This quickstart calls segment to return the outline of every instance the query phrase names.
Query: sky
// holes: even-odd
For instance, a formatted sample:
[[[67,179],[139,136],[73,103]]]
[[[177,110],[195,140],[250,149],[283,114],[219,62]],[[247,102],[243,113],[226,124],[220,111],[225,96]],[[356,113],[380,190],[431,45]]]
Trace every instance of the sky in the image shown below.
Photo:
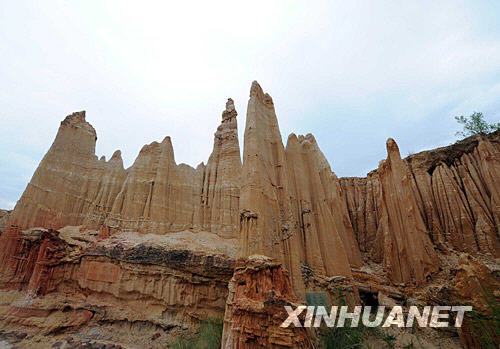
[[[13,208],[54,138],[61,120],[74,111],[86,110],[87,119],[97,131],[96,155],[109,157],[120,148],[126,168],[131,165],[143,145],[171,135],[177,163],[193,165],[207,161],[227,98],[233,97],[238,114],[240,143],[242,147],[247,102],[252,81],[256,79],[273,98],[284,142],[290,133],[314,135],[337,176],[364,176],[386,157],[385,142],[388,137],[395,138],[403,155],[454,143],[459,126],[453,117],[481,111],[489,122],[500,122],[500,1],[202,1],[0,1],[0,208]]]

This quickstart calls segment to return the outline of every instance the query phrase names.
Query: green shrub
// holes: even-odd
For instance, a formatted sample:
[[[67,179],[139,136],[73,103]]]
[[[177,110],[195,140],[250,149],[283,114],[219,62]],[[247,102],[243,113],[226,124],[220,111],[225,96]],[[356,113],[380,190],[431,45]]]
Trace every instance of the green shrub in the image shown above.
[[[468,317],[468,322],[472,336],[481,343],[481,348],[496,349],[500,347],[500,305],[491,290],[483,286],[483,295],[489,307],[489,313],[487,318],[473,310]]]
[[[320,348],[331,349],[344,348],[348,349],[357,348],[363,348],[363,344],[367,338],[370,331],[376,331],[376,329],[365,327],[360,323],[359,323],[358,327],[350,327],[350,324],[345,327],[332,327],[330,328],[322,327],[319,333],[320,341]],[[346,305],[345,297],[341,289],[337,288],[337,305],[342,306]]]
[[[207,318],[202,320],[197,333],[193,333],[183,336],[178,337],[175,341],[171,343],[171,347],[177,349],[216,349],[220,348],[221,344],[223,327],[223,320],[220,318]]]
[[[410,343],[407,344],[403,346],[403,349],[415,349],[416,347],[412,339],[410,342]]]
[[[396,337],[393,335],[385,335],[387,336],[382,337],[383,341],[386,343],[389,348],[393,348],[395,343]]]
[[[321,348],[329,349],[352,348],[362,348],[363,343],[367,335],[364,328],[360,327],[334,327],[326,329],[322,329],[320,334],[321,342]]]
[[[500,123],[489,124],[485,121],[482,113],[475,112],[468,117],[462,116],[455,116],[456,121],[463,126],[463,131],[456,132],[456,136],[463,138],[482,133],[487,133],[496,131],[500,129]]]

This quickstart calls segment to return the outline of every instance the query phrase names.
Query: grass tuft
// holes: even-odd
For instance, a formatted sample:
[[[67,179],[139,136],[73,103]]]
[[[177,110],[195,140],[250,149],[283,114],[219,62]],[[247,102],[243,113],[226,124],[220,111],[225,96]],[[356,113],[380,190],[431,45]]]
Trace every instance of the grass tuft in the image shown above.
[[[482,316],[474,310],[471,313],[467,318],[469,323],[470,331],[475,340],[479,342],[482,348],[493,349],[498,349],[500,346],[500,305],[491,290],[483,286],[483,296],[489,307],[489,317]]]
[[[197,333],[193,333],[183,336],[178,337],[175,341],[170,344],[171,347],[177,349],[217,349],[221,347],[222,334],[223,328],[223,320],[220,318],[207,318],[202,320]]]

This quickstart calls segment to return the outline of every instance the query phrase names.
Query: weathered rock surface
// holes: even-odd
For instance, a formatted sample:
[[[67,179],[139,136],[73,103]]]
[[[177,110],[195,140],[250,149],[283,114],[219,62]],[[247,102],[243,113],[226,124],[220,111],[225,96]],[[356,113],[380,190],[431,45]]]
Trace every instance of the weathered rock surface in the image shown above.
[[[408,158],[408,162],[411,166],[414,179],[413,185],[416,197],[420,196],[419,207],[431,237],[435,244],[443,248],[475,254],[483,254],[500,257],[500,250],[499,229],[498,224],[500,217],[500,131],[492,134],[474,136],[452,146],[420,153]]]
[[[461,328],[456,330],[464,348],[496,348],[500,343],[498,335],[498,301],[500,297],[500,264],[493,259],[481,259],[466,253],[458,253],[454,252],[448,255],[440,254],[441,264],[443,270],[434,280],[412,294],[411,301],[418,305],[428,304],[445,306],[456,305],[471,306],[473,311],[465,313]]]
[[[204,176],[202,195],[202,210],[200,219],[203,223],[203,229],[209,231],[216,232],[220,235],[226,237],[237,237],[239,230],[239,202],[241,178],[241,167],[242,167],[238,140],[237,119],[236,120],[237,113],[235,109],[233,100],[229,99],[226,105],[226,109],[223,113],[223,119],[214,136],[214,147],[207,164]]]
[[[66,225],[80,225],[90,210],[92,201],[98,195],[101,176],[112,166],[103,159],[98,160],[95,154],[96,133],[93,127],[85,121],[85,112],[78,112],[67,116],[62,122],[56,137],[51,147],[40,163],[31,180],[12,213],[10,223],[23,228],[34,227],[38,226],[57,229]]]
[[[237,236],[239,225],[238,221],[239,185],[241,169],[237,131],[236,111],[230,98],[223,113],[223,120],[214,137],[214,148],[206,166],[202,163],[196,169],[184,164],[176,165],[170,137],[166,137],[161,143],[155,142],[143,147],[133,165],[128,169],[124,170],[120,151],[115,152],[110,160],[106,162],[103,156],[99,161],[95,155],[96,131],[85,119],[85,112],[72,113],[62,122],[53,144],[40,164],[13,212],[10,223],[22,229],[39,226],[55,229],[68,225],[84,225],[95,228],[104,227],[109,230],[134,231],[160,233],[180,231],[188,229],[211,231],[229,238]]]
[[[305,297],[305,287],[300,269],[301,263],[308,263],[318,273],[328,275],[341,275],[351,277],[347,249],[351,249],[349,255],[354,265],[359,265],[361,261],[353,233],[346,221],[335,222],[332,213],[332,208],[336,217],[348,218],[346,210],[337,213],[334,203],[327,201],[338,194],[324,193],[329,189],[335,189],[334,175],[324,163],[324,158],[311,136],[299,140],[294,134],[289,138],[287,149],[284,148],[271,96],[264,93],[258,83],[253,82],[248,105],[243,158],[243,166],[240,205],[241,214],[240,237],[240,246],[241,256],[260,254],[272,257],[281,262],[289,271],[294,289],[300,297]]]
[[[304,259],[318,271],[325,271],[323,267],[316,262],[314,257],[320,255],[317,251],[321,251],[321,258],[326,263],[337,263],[333,258],[329,257],[331,245],[335,245],[335,251],[343,249],[346,253],[351,266],[359,268],[362,264],[361,256],[349,218],[344,196],[338,179],[331,169],[324,155],[321,151],[313,135],[299,136],[292,134],[287,138],[286,153],[294,207],[298,215],[301,228],[301,240],[306,242],[307,246],[302,246],[310,256]],[[315,238],[317,235],[317,243],[308,240]],[[329,270],[334,270],[330,265]],[[336,237],[340,237],[340,242]]]
[[[194,167],[176,163],[171,138],[144,146],[131,167],[125,170],[119,150],[108,160],[95,157],[96,133],[81,111],[70,115],[62,122],[56,137],[12,213],[0,212],[0,328],[56,334],[72,331],[85,338],[106,332],[105,341],[141,346],[166,347],[168,338],[194,327],[201,318],[225,315],[224,344],[227,348],[266,347],[305,347],[313,343],[304,330],[278,328],[285,317],[283,305],[319,300],[335,304],[339,290],[350,304],[392,304],[396,302],[456,302],[480,304],[481,316],[489,321],[493,317],[474,291],[484,286],[497,298],[500,243],[498,224],[500,216],[500,132],[471,137],[457,144],[401,158],[395,141],[387,140],[387,159],[364,178],[337,178],[312,135],[290,135],[284,147],[272,99],[255,81],[250,89],[242,164],[238,141],[236,113],[233,101],[229,99],[214,137],[214,148],[207,162]],[[472,347],[479,343],[472,333],[473,321],[459,335]],[[455,266],[448,265],[463,253]],[[235,258],[242,257],[234,271]]]
[[[413,155],[404,160],[400,159],[397,147],[393,141],[388,141],[388,159],[382,163],[377,170],[370,172],[366,178],[340,178],[344,191],[351,221],[361,250],[377,262],[384,260],[386,267],[391,269],[391,280],[395,282],[407,282],[412,279],[422,284],[425,276],[435,269],[431,264],[437,265],[433,248],[445,253],[453,250],[494,257],[498,257],[500,252],[498,227],[500,160],[500,132],[475,136],[453,145]],[[411,241],[405,252],[400,244],[392,258],[390,253],[392,242],[388,245],[385,233],[390,232],[395,225],[400,232],[406,232],[407,236],[402,242],[409,241],[417,236],[421,242]],[[397,260],[403,253],[404,259],[416,257],[419,261],[415,263],[410,261],[401,263]],[[421,270],[410,271],[411,265]],[[422,237],[423,231],[429,239]]]
[[[247,259],[239,260],[236,265],[234,274],[229,284],[229,293],[226,305],[222,343],[221,347],[225,349],[254,348],[311,348],[312,340],[306,329],[293,326],[281,328],[281,324],[288,316],[283,306],[288,305],[295,309],[301,301],[294,294],[288,274],[280,264],[265,256],[253,255]]]
[[[375,243],[382,210],[380,196],[381,198],[381,189],[379,177],[377,171],[372,171],[364,178],[352,177],[340,178],[340,182],[344,193],[352,226],[357,238],[359,249],[364,253],[371,255],[375,252]]]
[[[7,225],[8,220],[11,212],[10,210],[6,210],[0,209],[0,234],[4,231]]]
[[[498,300],[500,297],[500,277],[498,273],[499,269],[492,270],[483,263],[470,255],[464,253],[459,256],[458,263],[458,267],[452,271],[452,277],[450,288],[444,288],[440,291],[445,293],[442,298],[448,298],[450,303],[457,304],[463,304],[472,305],[476,316],[466,316],[464,320],[464,324],[458,333],[467,347],[487,347],[500,346],[500,339],[498,336]]]
[[[130,233],[118,233],[107,239],[97,241],[97,232],[81,231],[79,227],[67,227],[58,231],[37,228],[19,232],[17,248],[12,257],[2,261],[1,284],[3,300],[0,309],[2,324],[19,328],[29,326],[45,333],[51,333],[67,329],[76,330],[84,326],[91,327],[101,323],[121,328],[136,323],[143,323],[153,331],[160,330],[168,335],[170,330],[192,327],[205,316],[222,317],[228,290],[227,285],[233,273],[234,257],[237,253],[234,239],[225,239],[208,232],[193,233],[188,231],[162,235]]]
[[[302,253],[298,236],[299,228],[298,223],[294,216],[288,182],[286,156],[281,137],[272,99],[269,95],[264,93],[258,83],[254,82],[251,87],[250,98],[248,103],[244,142],[242,180],[240,199],[241,216],[240,221],[240,244],[241,256],[248,256],[254,254],[260,254],[272,257],[283,263],[290,272],[292,283],[299,293],[304,293],[304,287],[300,272],[300,257]]]
[[[378,259],[382,261],[392,281],[397,282],[422,284],[432,271],[436,270],[438,266],[437,256],[426,232],[426,228],[422,218],[418,211],[417,204],[411,188],[411,174],[409,166],[401,159],[398,148],[394,140],[390,139],[387,142],[388,159],[380,163],[378,171],[381,183],[382,208],[379,232],[377,236],[377,245]]]

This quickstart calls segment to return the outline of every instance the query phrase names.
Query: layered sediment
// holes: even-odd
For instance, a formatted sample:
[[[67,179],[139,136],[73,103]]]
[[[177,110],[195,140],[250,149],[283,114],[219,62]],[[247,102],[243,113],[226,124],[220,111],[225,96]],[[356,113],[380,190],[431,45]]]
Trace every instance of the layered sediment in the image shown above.
[[[227,349],[266,348],[310,348],[313,342],[308,329],[292,327],[283,328],[279,326],[287,316],[284,306],[290,306],[295,309],[301,300],[294,294],[288,273],[281,264],[264,256],[254,255],[246,259],[237,261],[232,279],[229,284],[229,294],[227,300],[224,321],[224,329],[221,348]]]
[[[165,345],[171,330],[195,327],[198,321],[208,316],[223,316],[229,281],[233,273],[234,258],[236,254],[235,242],[210,233],[181,232],[164,235],[129,233],[118,233],[107,239],[98,241],[97,233],[69,226],[58,231],[36,228],[19,233],[19,243],[8,264],[2,266],[1,273],[2,299],[10,301],[1,303],[3,324],[13,328],[30,327],[38,333],[52,334],[62,331],[80,331],[86,327],[99,327],[101,323],[120,331],[135,323],[145,323],[144,331],[135,340],[133,332],[125,338],[129,341],[144,340],[144,336],[152,336],[157,332],[162,334],[162,340],[157,342]],[[111,337],[118,342],[124,341],[118,337]]]
[[[85,119],[85,112],[72,113],[62,121],[56,137],[12,212],[0,212],[0,294],[0,329],[23,331],[30,327],[41,333],[75,333],[82,338],[106,326],[106,340],[126,344],[164,347],[172,337],[197,328],[197,323],[208,316],[224,318],[223,346],[228,348],[265,347],[310,347],[316,340],[314,333],[293,329],[280,329],[284,304],[338,303],[340,294],[351,304],[391,304],[395,302],[447,302],[451,300],[482,304],[479,314],[490,321],[493,317],[472,290],[483,284],[498,300],[500,241],[498,226],[500,215],[500,132],[474,136],[452,145],[401,158],[396,141],[387,140],[387,158],[364,178],[337,178],[313,135],[290,135],[284,146],[272,98],[254,81],[248,104],[242,162],[238,140],[237,115],[232,99],[227,101],[208,161],[195,167],[176,163],[171,137],[144,146],[131,167],[125,169],[119,150],[108,160],[95,156],[96,131]],[[473,321],[458,335],[472,347],[479,341],[473,334]]]

